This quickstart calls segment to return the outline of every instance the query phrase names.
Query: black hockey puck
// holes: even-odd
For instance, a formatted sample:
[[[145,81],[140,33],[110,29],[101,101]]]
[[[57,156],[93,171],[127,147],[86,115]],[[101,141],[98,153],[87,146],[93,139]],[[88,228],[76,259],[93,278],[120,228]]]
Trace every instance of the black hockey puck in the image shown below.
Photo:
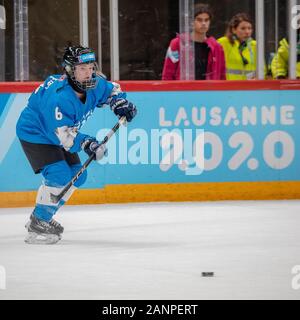
[[[202,272],[202,276],[205,277],[213,277],[214,276],[214,272]]]

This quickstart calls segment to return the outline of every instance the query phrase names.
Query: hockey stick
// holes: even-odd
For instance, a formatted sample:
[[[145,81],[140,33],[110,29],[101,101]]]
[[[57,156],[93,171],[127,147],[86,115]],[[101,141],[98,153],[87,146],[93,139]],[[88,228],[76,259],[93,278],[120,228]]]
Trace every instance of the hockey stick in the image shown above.
[[[86,170],[90,163],[94,160],[95,154],[92,154],[85,162],[82,166],[81,168],[71,180],[63,189],[60,193],[56,195],[51,193],[50,196],[52,202],[54,203],[58,203],[74,184],[85,170]],[[125,116],[121,118],[120,118],[118,122],[116,124],[108,133],[104,138],[100,144],[101,145],[106,144],[108,141],[114,134],[119,128],[122,125],[126,122],[126,118]]]

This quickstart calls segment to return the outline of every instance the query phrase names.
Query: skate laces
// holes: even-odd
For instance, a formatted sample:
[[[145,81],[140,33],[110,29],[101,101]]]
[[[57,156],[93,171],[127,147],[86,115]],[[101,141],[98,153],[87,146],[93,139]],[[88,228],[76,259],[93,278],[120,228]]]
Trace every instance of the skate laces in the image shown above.
[[[55,220],[56,224],[51,221],[54,219],[50,220],[49,222],[41,220],[39,220],[39,224],[44,227],[48,229],[53,229],[54,227],[54,229],[58,227],[58,224]]]
[[[49,222],[50,226],[56,230],[56,232],[63,233],[64,229],[60,223],[53,219],[52,218]]]
[[[39,220],[38,223],[39,224],[43,226],[48,227],[49,225],[49,223],[43,220]]]
[[[51,219],[49,223],[51,225],[57,228],[61,228],[60,222],[59,224],[56,220],[52,219]]]

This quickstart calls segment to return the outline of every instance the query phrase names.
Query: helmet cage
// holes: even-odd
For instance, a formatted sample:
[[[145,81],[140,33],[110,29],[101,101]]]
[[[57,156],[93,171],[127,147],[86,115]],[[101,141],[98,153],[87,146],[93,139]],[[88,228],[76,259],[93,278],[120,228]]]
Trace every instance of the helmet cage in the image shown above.
[[[96,62],[95,54],[93,50],[89,48],[85,48],[81,46],[76,47],[68,47],[65,52],[63,65],[68,77],[71,84],[74,89],[79,92],[84,92],[88,90],[96,87],[97,81],[98,66]],[[83,81],[77,81],[75,74],[75,69],[77,65],[86,64],[90,64],[93,63],[93,69],[94,69],[92,74],[91,79]]]
[[[66,64],[65,69],[69,78],[72,82],[75,87],[79,89],[79,92],[84,92],[90,89],[92,89],[96,87],[97,82],[97,78],[98,66],[96,62],[87,62],[89,63],[93,63],[93,72],[90,80],[78,81],[76,78],[75,74],[75,70],[76,66],[81,64],[81,63],[71,66],[72,65],[67,65]]]

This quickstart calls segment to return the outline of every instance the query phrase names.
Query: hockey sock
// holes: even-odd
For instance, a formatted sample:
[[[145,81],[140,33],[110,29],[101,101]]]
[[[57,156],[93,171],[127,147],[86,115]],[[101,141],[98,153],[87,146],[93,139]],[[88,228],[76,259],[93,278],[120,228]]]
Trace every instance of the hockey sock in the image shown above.
[[[51,200],[50,195],[51,193],[55,193],[55,194],[60,192],[62,188],[52,187],[44,185],[41,185],[38,191],[36,202],[36,206],[33,214],[39,219],[49,222],[60,207],[65,204],[65,202],[69,199],[76,188],[72,187],[58,204],[53,204]]]

